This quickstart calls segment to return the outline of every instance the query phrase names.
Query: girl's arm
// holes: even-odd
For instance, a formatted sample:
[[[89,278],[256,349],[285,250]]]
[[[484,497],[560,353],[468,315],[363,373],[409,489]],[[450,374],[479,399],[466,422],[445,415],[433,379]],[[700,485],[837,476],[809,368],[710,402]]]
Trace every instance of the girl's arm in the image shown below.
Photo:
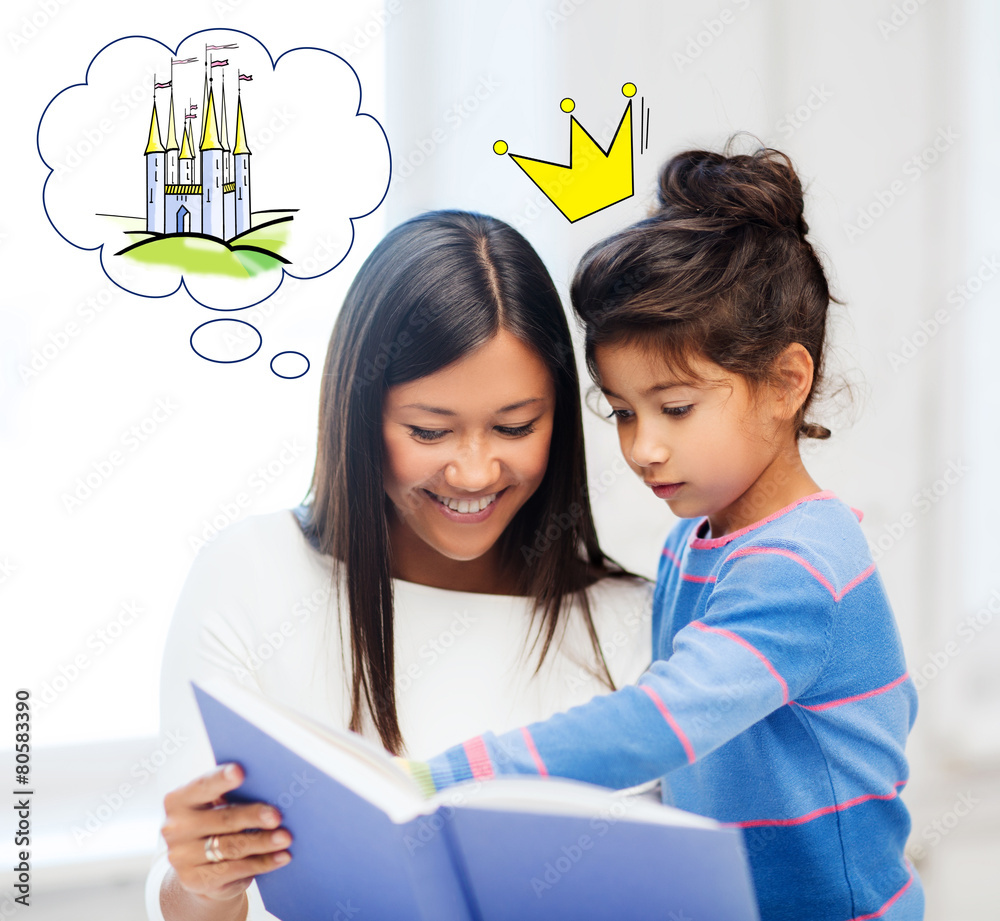
[[[635,686],[627,687],[530,726],[499,735],[487,732],[409,769],[427,785],[437,789],[470,779],[485,779],[498,774],[520,773],[559,776],[620,789],[650,781],[709,753],[805,691],[818,677],[830,652],[835,602],[830,590],[790,556],[748,553],[724,564],[703,617],[682,628],[675,636],[670,657],[655,661]]]

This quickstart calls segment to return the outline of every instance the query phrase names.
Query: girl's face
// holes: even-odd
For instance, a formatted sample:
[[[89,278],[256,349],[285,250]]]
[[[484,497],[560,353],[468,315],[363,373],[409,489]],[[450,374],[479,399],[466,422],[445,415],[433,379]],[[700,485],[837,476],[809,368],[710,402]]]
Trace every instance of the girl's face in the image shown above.
[[[602,391],[612,407],[623,455],[635,473],[681,518],[708,516],[713,537],[718,537],[757,521],[787,504],[781,501],[791,480],[785,470],[789,452],[783,424],[784,404],[767,390],[754,397],[744,379],[699,356],[689,363],[698,383],[680,380],[664,360],[632,345],[604,346],[595,348],[595,360],[600,376]],[[777,475],[777,489],[770,485]]]
[[[478,558],[491,548],[517,512],[542,482],[547,466],[554,414],[555,396],[553,378],[539,355],[510,333],[502,329],[494,338],[464,358],[428,376],[389,388],[383,404],[384,486],[400,520],[425,543],[448,559],[466,561]]]

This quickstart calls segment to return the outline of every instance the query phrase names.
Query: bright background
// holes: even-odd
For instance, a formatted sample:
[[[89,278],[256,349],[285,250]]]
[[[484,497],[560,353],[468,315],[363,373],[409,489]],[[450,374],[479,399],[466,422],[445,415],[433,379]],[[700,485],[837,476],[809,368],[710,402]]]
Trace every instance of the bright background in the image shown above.
[[[0,588],[2,701],[21,686],[52,702],[35,719],[34,920],[142,917],[139,891],[159,818],[153,781],[137,781],[157,760],[157,666],[171,611],[200,539],[235,519],[299,503],[312,469],[318,388],[326,340],[351,275],[385,230],[421,210],[448,206],[480,210],[512,222],[538,248],[564,294],[576,260],[590,243],[645,213],[662,159],[687,146],[717,146],[742,129],[791,154],[807,186],[807,218],[843,307],[833,307],[831,378],[850,381],[854,397],[816,412],[835,437],[809,449],[808,464],[820,483],[859,509],[896,611],[912,672],[921,686],[921,711],[910,743],[913,855],[928,887],[928,921],[994,919],[1000,814],[1000,535],[993,526],[1000,504],[991,479],[1000,440],[1000,389],[994,371],[1000,319],[1000,173],[994,164],[1000,135],[1000,8],[988,0],[697,0],[611,0],[321,2],[245,0],[188,0],[174,15],[123,0],[13,0],[0,13],[1,55],[6,106],[0,252],[6,282],[0,302]],[[82,80],[91,59],[106,42],[133,33],[171,44],[207,27],[245,30],[276,54],[309,44],[341,54],[360,76],[363,110],[379,119],[390,138],[395,176],[382,208],[355,224],[356,243],[342,266],[320,279],[292,284],[250,311],[266,345],[242,365],[211,365],[188,349],[189,332],[212,314],[182,293],[153,301],[114,288],[93,253],[73,249],[54,232],[40,205],[46,169],[34,147],[38,118],[57,91]],[[628,80],[650,111],[649,149],[635,156],[635,197],[571,226],[492,143],[502,137],[517,154],[566,161],[569,123],[558,102],[570,95],[579,121],[606,143],[621,115]],[[671,519],[666,507],[620,470],[613,429],[588,412],[588,464],[602,543],[621,562],[650,574]],[[79,506],[68,509],[66,495],[116,448],[125,459]],[[268,357],[286,348],[305,352],[313,369],[299,381],[280,380],[269,371]],[[143,187],[142,136],[121,180]],[[0,881],[0,916],[11,917],[9,874]],[[251,149],[267,125],[247,123]]]

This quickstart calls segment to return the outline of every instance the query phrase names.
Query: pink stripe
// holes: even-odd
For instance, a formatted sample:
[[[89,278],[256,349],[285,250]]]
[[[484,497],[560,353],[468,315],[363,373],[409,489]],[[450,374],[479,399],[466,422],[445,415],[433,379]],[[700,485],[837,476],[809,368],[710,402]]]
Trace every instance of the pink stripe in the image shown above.
[[[688,574],[682,572],[681,575],[682,580],[697,583],[715,583],[718,579],[714,576],[699,576]],[[666,557],[673,563],[676,568],[681,569],[681,565],[680,561],[674,553],[667,548],[663,548],[662,555]]]
[[[801,498],[778,510],[761,520],[738,530],[717,538],[693,538],[690,544],[691,548],[704,549],[709,549],[723,546],[734,539],[766,524],[785,514],[804,502],[837,498],[832,491],[822,491]],[[697,534],[701,527],[700,523],[693,533]]]
[[[905,672],[903,675],[891,682],[879,688],[853,696],[816,705],[804,705],[793,701],[793,705],[812,711],[820,711],[865,699],[884,693],[896,687],[908,678],[908,672]]]
[[[828,590],[835,601],[839,601],[851,590],[875,571],[875,564],[873,563],[859,575],[851,580],[839,593],[833,586],[820,572],[807,561],[797,554],[782,548],[753,546],[742,548],[731,554],[726,561],[732,560],[744,556],[762,554],[770,554],[783,556],[800,564],[822,585]]]
[[[654,703],[681,743],[685,751],[689,764],[694,763],[696,759],[694,750],[689,740],[677,723],[662,700],[653,689],[645,685],[638,685],[650,698]]]
[[[913,869],[907,860],[907,865],[910,869],[910,876],[908,880],[895,895],[892,896],[880,909],[875,912],[861,916],[854,917],[851,921],[867,921],[882,916],[906,891],[913,884]]]
[[[874,800],[892,800],[898,796],[898,788],[906,784],[906,780],[895,783],[893,790],[888,794],[866,794],[838,804],[820,808],[802,816],[785,819],[769,820],[765,819],[728,823],[721,823],[728,826],[744,828],[768,826],[780,826],[784,827],[804,824],[822,816],[844,810],[864,802]]]
[[[839,594],[838,601],[846,595],[851,590],[871,575],[875,570],[875,563],[873,562],[872,564],[842,589]]]
[[[494,773],[487,749],[482,738],[478,736],[465,742],[463,746],[473,777],[478,780],[492,779]]]
[[[745,648],[757,657],[781,686],[783,695],[783,703],[788,703],[789,697],[787,683],[764,655],[751,644],[741,637],[731,631],[706,625],[700,621],[693,621],[691,626],[702,631],[715,633],[732,640]]]
[[[548,771],[539,753],[532,737],[527,727],[522,727],[521,730],[526,746],[534,761],[538,772],[540,776],[548,776]]]

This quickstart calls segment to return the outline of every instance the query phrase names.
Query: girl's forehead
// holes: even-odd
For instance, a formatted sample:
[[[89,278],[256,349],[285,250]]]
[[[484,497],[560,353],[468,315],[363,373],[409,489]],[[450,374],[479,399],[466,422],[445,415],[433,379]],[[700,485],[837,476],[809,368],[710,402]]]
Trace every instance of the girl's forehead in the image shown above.
[[[600,375],[602,386],[606,378],[626,380],[636,383],[656,381],[668,385],[698,385],[725,373],[712,362],[698,355],[687,356],[683,362],[653,347],[649,347],[633,342],[595,345],[594,360]]]

